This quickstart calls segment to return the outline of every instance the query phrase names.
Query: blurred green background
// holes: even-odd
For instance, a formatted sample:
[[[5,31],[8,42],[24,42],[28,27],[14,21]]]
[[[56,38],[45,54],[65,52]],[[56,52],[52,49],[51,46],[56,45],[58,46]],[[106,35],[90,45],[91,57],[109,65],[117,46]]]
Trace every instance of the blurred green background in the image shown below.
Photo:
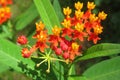
[[[103,33],[100,35],[101,36],[101,41],[99,41],[99,43],[120,43],[120,0],[59,0],[60,4],[62,10],[62,7],[70,6],[71,8],[74,8],[74,4],[73,3],[77,2],[77,1],[83,2],[85,5],[84,6],[85,6],[88,1],[94,1],[96,5],[96,7],[94,11],[95,13],[98,13],[99,11],[102,11],[102,10],[105,11],[105,13],[107,13],[108,15],[106,20],[102,22],[102,24],[104,26]],[[15,23],[15,18],[22,14],[32,5],[33,2],[32,0],[13,0],[13,4],[11,5],[11,10],[12,10],[12,17],[11,17],[11,21],[14,24]],[[8,70],[8,71],[5,71],[3,70],[3,72],[0,73],[0,80],[32,80],[30,78],[26,77],[24,74],[18,73],[13,70]],[[26,32],[24,34],[28,33],[31,34],[34,30],[31,30],[31,28],[28,29],[28,27],[32,27],[32,29],[33,29],[33,27],[36,26],[34,24],[37,21],[37,19],[39,19],[39,17],[37,17],[37,19],[36,19],[26,26],[28,26],[27,28],[22,29],[19,33],[16,33],[15,37],[17,35],[21,34],[21,32]],[[51,0],[52,4],[54,0]],[[27,17],[26,18],[27,18]],[[15,26],[14,26],[15,27]],[[97,61],[96,61],[97,62]],[[95,63],[95,62],[94,62]],[[3,68],[4,68],[4,67]]]

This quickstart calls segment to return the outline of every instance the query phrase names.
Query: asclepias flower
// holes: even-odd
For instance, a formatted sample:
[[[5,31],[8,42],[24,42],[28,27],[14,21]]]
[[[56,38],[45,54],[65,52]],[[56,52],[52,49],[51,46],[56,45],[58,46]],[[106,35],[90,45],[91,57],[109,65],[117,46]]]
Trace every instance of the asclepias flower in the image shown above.
[[[33,57],[33,53],[36,52],[38,53],[38,55],[34,57],[36,57],[43,60],[41,62],[37,64],[37,67],[39,67],[42,63],[47,62],[48,64],[48,68],[46,71],[46,72],[50,72],[50,63],[52,63],[54,61],[60,61],[64,62],[69,63],[73,62],[77,56],[82,56],[83,48],[84,48],[83,44],[87,41],[92,41],[95,45],[101,39],[99,36],[103,31],[103,26],[101,25],[101,21],[106,19],[107,15],[104,11],[100,12],[97,14],[96,14],[91,11],[95,8],[96,4],[95,6],[94,2],[88,2],[86,8],[87,6],[87,10],[85,11],[82,10],[84,4],[78,1],[78,2],[74,4],[75,9],[74,11],[69,7],[63,8],[63,13],[65,17],[63,21],[61,22],[62,26],[62,27],[55,25],[52,29],[52,33],[50,34],[47,33],[47,28],[46,30],[45,25],[44,23],[40,21],[41,22],[36,23],[36,32],[34,36],[33,34],[33,38],[37,39],[36,40],[35,44],[31,47],[27,48],[26,47],[22,49],[22,56],[25,58]],[[24,41],[25,40],[23,36],[22,38],[20,38],[18,42],[24,44],[25,44]]]
[[[9,6],[7,6],[12,4],[12,0],[0,0],[0,25],[7,21],[9,18],[10,20],[11,15],[11,11]]]

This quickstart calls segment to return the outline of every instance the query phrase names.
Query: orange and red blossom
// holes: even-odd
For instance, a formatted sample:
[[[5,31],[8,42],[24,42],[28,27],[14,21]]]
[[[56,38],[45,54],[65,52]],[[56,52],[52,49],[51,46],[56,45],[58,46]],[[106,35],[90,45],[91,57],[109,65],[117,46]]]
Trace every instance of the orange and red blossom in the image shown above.
[[[23,48],[21,52],[23,57],[25,58],[29,58],[31,54],[29,50],[27,49],[29,48]]]
[[[92,40],[94,44],[96,44],[98,40],[102,39],[100,38],[99,38],[97,34],[93,33],[91,33],[88,38],[88,41],[91,41]]]
[[[60,41],[60,35],[59,37],[61,30],[62,29],[57,26],[56,26],[53,28],[52,29],[53,34],[51,35],[49,35],[49,42],[53,44],[50,44],[56,46],[58,45],[58,41]]]
[[[10,7],[7,5],[12,4],[12,0],[0,0],[0,25],[7,21],[9,18],[10,20],[11,14]]]
[[[36,23],[36,32],[38,32],[44,30],[45,25],[41,22],[43,21],[38,22],[40,23]]]
[[[27,36],[22,35],[17,38],[17,43],[21,45],[24,45],[28,43],[28,41],[26,37]]]
[[[45,50],[49,48],[52,48],[49,50],[52,50],[50,54],[54,54],[53,53],[57,56],[62,56],[58,58],[64,60],[68,60],[72,62],[75,58],[75,57],[80,55],[81,53],[82,55],[82,46],[86,40],[91,41],[95,44],[100,40],[100,39],[99,35],[103,32],[103,28],[101,24],[101,21],[105,19],[107,15],[103,11],[98,13],[99,14],[95,14],[91,11],[95,8],[95,6],[94,2],[88,2],[86,8],[87,6],[87,10],[86,11],[82,11],[83,5],[84,4],[80,2],[76,2],[78,3],[75,3],[75,11],[73,12],[71,11],[73,10],[68,7],[67,8],[63,8],[63,12],[65,16],[64,20],[61,22],[62,26],[61,28],[57,26],[53,26],[51,34],[48,34],[46,28],[45,29],[45,24],[40,21],[39,23],[36,23],[36,32],[34,36],[32,37],[36,39],[36,42],[34,46],[30,48],[30,53],[32,53],[36,51],[38,49],[42,52],[40,53],[45,53]],[[29,52],[29,50],[26,49],[27,52]],[[72,16],[71,14],[72,12]]]
[[[0,0],[0,5],[4,7],[8,5],[12,4],[12,0]]]
[[[4,7],[0,8],[0,24],[1,24],[8,20],[9,18],[10,20],[11,15],[10,8],[8,7]]]

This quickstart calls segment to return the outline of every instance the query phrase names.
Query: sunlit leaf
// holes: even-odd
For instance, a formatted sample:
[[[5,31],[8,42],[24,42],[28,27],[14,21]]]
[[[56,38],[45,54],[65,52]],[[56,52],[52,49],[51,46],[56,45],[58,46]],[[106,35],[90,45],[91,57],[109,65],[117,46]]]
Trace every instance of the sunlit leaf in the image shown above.
[[[120,57],[117,57],[107,60],[101,62],[93,66],[84,72],[83,75],[84,76],[88,78],[88,80],[119,80],[120,78],[120,74],[119,76],[120,72]]]
[[[51,33],[53,32],[51,30],[52,28],[53,27],[56,25],[60,27],[60,23],[55,11],[50,1],[51,0],[34,0],[34,2],[39,13],[42,20],[46,26],[48,30],[49,35]]]
[[[76,59],[76,62],[81,60],[85,60],[97,57],[110,56],[111,55],[120,53],[120,44],[104,43],[100,44],[90,47],[84,54],[83,52],[83,56]]]
[[[0,63],[4,63],[5,65],[10,67],[16,70],[16,71],[20,71],[21,72],[22,71],[21,67],[27,65],[25,66],[31,69],[34,69],[34,64],[31,60],[22,58],[21,53],[21,48],[18,46],[5,39],[0,39]]]

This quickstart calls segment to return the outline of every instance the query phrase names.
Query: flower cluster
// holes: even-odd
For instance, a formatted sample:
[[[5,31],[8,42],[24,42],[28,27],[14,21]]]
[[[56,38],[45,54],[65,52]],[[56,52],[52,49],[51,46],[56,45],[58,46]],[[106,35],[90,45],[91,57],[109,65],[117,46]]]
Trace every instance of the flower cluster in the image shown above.
[[[12,4],[12,0],[0,0],[0,24],[1,24],[8,20],[8,18],[9,20],[11,16],[10,7],[8,5]]]
[[[65,18],[62,23],[61,23],[63,27],[54,26],[52,30],[52,34],[48,34],[46,28],[45,30],[45,26],[41,21],[38,23],[36,23],[36,32],[34,36],[32,37],[36,39],[36,44],[29,48],[29,49],[26,47],[22,49],[22,56],[25,58],[29,58],[32,54],[34,52],[39,49],[39,50],[43,56],[41,59],[46,59],[39,63],[38,65],[42,64],[44,61],[48,61],[48,64],[50,60],[57,60],[66,62],[67,61],[71,62],[76,58],[74,57],[82,55],[82,42],[83,44],[85,40],[92,41],[95,45],[99,39],[100,40],[99,34],[101,34],[103,28],[101,24],[101,21],[106,19],[107,13],[106,15],[103,11],[98,13],[98,15],[97,15],[91,12],[95,8],[95,4],[92,2],[88,2],[87,5],[87,9],[84,13],[84,11],[82,11],[83,5],[83,3],[78,2],[76,3],[75,4],[75,10],[73,14],[72,13],[72,11],[73,10],[68,7],[67,8],[63,8],[63,12],[65,16]],[[19,44],[24,45],[28,43],[28,41],[26,37],[24,36],[20,36],[17,41]],[[52,57],[48,57],[53,53],[55,53],[58,57],[58,59]],[[50,48],[49,54],[46,53],[46,49]],[[45,57],[44,53],[47,54]],[[71,13],[72,15],[71,17]],[[49,69],[48,70],[49,72]]]

